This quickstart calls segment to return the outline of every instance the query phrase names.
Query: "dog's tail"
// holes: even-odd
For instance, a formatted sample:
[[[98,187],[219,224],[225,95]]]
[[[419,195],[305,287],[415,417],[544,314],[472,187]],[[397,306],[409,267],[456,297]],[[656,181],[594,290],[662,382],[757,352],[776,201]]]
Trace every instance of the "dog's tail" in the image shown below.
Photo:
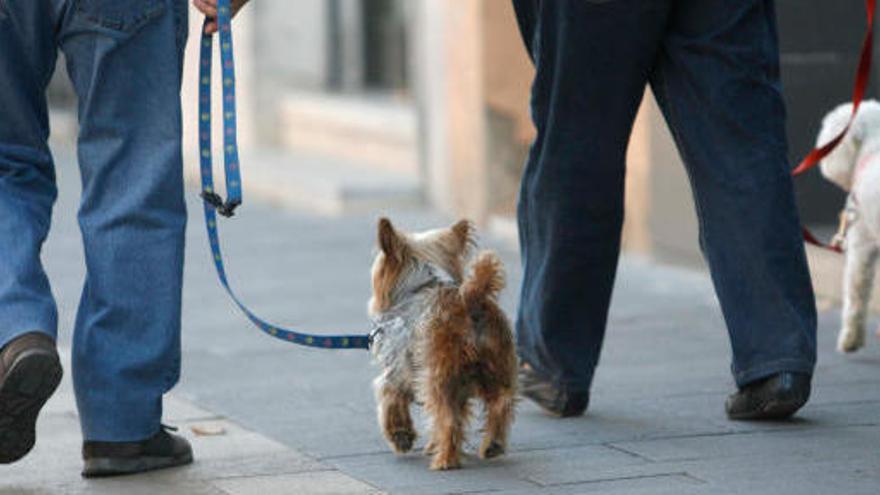
[[[499,257],[493,251],[484,251],[479,253],[460,289],[460,293],[468,309],[475,309],[487,300],[494,300],[505,286],[505,275],[503,265]]]

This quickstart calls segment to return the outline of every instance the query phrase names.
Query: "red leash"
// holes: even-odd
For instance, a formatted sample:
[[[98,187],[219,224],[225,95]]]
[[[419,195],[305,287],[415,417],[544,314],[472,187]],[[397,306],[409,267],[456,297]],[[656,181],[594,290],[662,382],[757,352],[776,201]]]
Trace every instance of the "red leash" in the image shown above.
[[[798,176],[815,167],[819,162],[830,154],[843,140],[853,123],[865,95],[870,75],[873,52],[874,29],[876,6],[876,0],[866,0],[867,24],[867,30],[862,48],[853,95],[853,110],[849,122],[842,132],[832,140],[819,148],[814,148],[804,159],[792,173],[793,176]],[[835,252],[843,252],[840,247],[827,245],[818,240],[807,228],[803,226],[803,237],[806,242]]]

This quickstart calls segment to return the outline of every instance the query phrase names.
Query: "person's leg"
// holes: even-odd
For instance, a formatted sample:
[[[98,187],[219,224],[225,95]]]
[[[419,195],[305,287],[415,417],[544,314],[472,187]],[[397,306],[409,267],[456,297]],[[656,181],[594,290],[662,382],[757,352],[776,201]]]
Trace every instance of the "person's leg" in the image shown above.
[[[632,125],[665,30],[668,2],[663,0],[515,0],[517,16],[537,71],[531,95],[532,114],[538,133],[531,150],[521,184],[518,215],[524,275],[517,324],[519,352],[525,363],[560,389],[588,393],[601,350],[619,252],[623,210],[625,156]]]
[[[53,162],[46,142],[49,133],[48,116],[45,92],[54,69],[57,54],[53,14],[45,2],[16,1],[0,3],[0,254],[0,348],[24,333],[38,331],[54,338],[57,331],[57,310],[40,259],[41,247],[48,233],[52,208],[57,194]]]
[[[787,153],[784,104],[781,92],[775,18],[773,0],[678,0],[670,18],[670,30],[651,83],[678,145],[692,182],[700,225],[700,243],[710,268],[732,343],[734,379],[740,387],[781,372],[812,374],[816,358],[816,309],[795,203]]]
[[[69,73],[79,99],[80,129],[78,155],[82,174],[83,194],[79,215],[86,257],[87,274],[76,323],[73,351],[74,386],[85,441],[130,442],[146,440],[161,430],[162,396],[178,381],[180,362],[180,330],[183,254],[186,217],[182,179],[180,90],[187,7],[185,0],[116,0],[95,2],[74,2],[62,28],[61,45],[67,57]]]
[[[49,229],[52,208],[56,195],[54,168],[46,142],[49,130],[45,91],[54,69],[57,52],[55,37],[55,15],[48,2],[0,2],[0,254],[0,391],[0,464],[15,462],[27,454],[35,443],[35,426],[40,410],[60,382],[62,371],[55,345],[57,311],[40,259],[40,250]]]

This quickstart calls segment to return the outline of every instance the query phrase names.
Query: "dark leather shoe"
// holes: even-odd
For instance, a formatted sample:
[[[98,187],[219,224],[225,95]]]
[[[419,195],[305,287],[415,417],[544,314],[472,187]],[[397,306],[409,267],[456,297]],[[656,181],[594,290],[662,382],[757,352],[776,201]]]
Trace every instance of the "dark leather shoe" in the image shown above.
[[[127,475],[186,465],[193,462],[192,450],[188,441],[181,437],[170,433],[165,429],[172,429],[164,426],[161,430],[149,439],[139,442],[84,442],[83,449],[84,469],[81,476],[88,478]]]
[[[0,464],[12,463],[24,457],[34,447],[36,422],[40,411],[59,384],[63,373],[54,340],[46,334],[33,332],[18,337],[8,343],[0,352]]]
[[[588,407],[590,397],[589,392],[577,391],[569,391],[557,386],[550,381],[538,375],[530,365],[524,363],[519,369],[519,388],[520,394],[534,402],[546,412],[558,417],[574,417],[583,415]]]
[[[803,373],[783,372],[749,384],[727,399],[725,407],[729,418],[735,420],[749,420],[784,419],[790,417],[802,407],[808,401],[811,390],[811,376]]]

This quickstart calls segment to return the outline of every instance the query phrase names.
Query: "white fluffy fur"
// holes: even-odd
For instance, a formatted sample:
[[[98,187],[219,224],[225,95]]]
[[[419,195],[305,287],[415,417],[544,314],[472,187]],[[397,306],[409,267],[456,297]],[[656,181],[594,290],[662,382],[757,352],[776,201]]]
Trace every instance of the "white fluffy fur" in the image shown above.
[[[838,148],[820,164],[822,173],[826,178],[851,194],[850,207],[854,209],[853,220],[845,236],[846,254],[842,324],[838,339],[838,350],[842,352],[855,352],[864,345],[866,332],[865,328],[876,263],[880,249],[880,103],[872,100],[863,103],[853,126]],[[831,140],[845,127],[852,112],[852,104],[844,104],[835,109],[825,117],[818,139],[818,145],[823,145]],[[857,164],[865,163],[856,175]]]

